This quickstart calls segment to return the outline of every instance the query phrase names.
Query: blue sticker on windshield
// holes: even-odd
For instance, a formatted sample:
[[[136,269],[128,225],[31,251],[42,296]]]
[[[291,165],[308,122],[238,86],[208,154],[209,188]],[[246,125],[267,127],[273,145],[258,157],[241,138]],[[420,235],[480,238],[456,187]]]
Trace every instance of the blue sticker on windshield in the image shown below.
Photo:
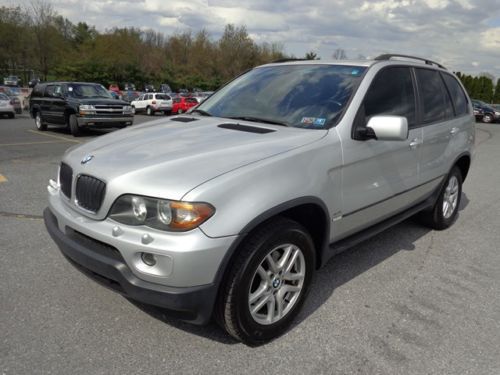
[[[326,122],[326,119],[324,118],[316,118],[313,123],[314,126],[324,126]]]
[[[354,69],[351,71],[351,75],[358,76],[360,72],[358,69]]]

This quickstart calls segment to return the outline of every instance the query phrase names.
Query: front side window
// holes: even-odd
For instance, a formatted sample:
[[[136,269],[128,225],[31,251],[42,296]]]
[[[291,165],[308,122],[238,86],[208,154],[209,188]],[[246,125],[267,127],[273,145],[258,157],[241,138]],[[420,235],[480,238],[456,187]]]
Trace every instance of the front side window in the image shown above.
[[[366,68],[357,66],[330,65],[318,64],[304,64],[302,65],[284,65],[259,67],[239,77],[201,103],[197,108],[213,116],[281,124],[294,127],[324,129],[334,125],[338,122],[362,76]]]
[[[365,97],[363,104],[359,110],[364,111],[365,125],[371,117],[381,115],[401,116],[406,118],[410,127],[416,125],[416,115],[415,96],[410,69],[407,67],[388,67],[379,72],[373,81]]]
[[[442,121],[449,117],[453,110],[451,106],[451,101],[448,96],[446,89],[438,71],[434,70],[417,68],[419,69],[415,69],[417,81],[419,89],[421,102],[422,120],[425,123],[430,123]]]

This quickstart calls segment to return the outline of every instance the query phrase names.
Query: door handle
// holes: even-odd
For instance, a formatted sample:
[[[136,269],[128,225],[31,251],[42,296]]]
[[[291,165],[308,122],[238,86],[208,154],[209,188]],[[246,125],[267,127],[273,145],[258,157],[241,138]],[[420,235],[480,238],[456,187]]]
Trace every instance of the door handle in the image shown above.
[[[417,138],[416,138],[412,140],[409,145],[411,147],[409,148],[415,149],[420,145],[422,144],[422,141]]]
[[[453,127],[450,131],[450,133],[452,136],[458,133],[459,132],[459,128],[455,127]]]

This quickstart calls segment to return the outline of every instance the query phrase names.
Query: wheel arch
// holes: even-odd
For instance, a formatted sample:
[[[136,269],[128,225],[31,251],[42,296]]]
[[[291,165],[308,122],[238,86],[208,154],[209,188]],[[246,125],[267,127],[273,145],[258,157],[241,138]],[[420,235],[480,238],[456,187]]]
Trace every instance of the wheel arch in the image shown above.
[[[453,164],[453,166],[457,166],[459,169],[462,175],[462,181],[465,181],[466,177],[467,177],[471,162],[471,155],[467,152],[462,154],[458,157],[457,158]]]
[[[308,231],[314,243],[315,249],[316,261],[315,268],[321,267],[323,254],[329,243],[330,223],[330,216],[326,204],[320,199],[316,197],[310,196],[293,199],[278,205],[264,212],[249,222],[239,233],[238,237],[229,248],[220,265],[214,281],[217,285],[221,285],[227,272],[235,258],[238,252],[238,248],[253,231],[270,220],[278,216],[290,218],[305,227]]]

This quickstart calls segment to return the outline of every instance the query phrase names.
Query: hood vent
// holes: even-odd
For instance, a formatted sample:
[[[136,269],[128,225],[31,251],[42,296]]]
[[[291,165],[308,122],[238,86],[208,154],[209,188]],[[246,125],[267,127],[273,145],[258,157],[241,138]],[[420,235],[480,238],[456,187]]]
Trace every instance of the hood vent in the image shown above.
[[[174,121],[186,123],[194,121],[197,121],[198,119],[191,117],[175,117],[170,119],[172,120],[170,121]]]
[[[270,132],[275,132],[275,130],[264,128],[238,124],[228,123],[229,124],[224,124],[218,125],[219,128],[226,129],[234,130],[253,133],[261,134],[272,133]]]

